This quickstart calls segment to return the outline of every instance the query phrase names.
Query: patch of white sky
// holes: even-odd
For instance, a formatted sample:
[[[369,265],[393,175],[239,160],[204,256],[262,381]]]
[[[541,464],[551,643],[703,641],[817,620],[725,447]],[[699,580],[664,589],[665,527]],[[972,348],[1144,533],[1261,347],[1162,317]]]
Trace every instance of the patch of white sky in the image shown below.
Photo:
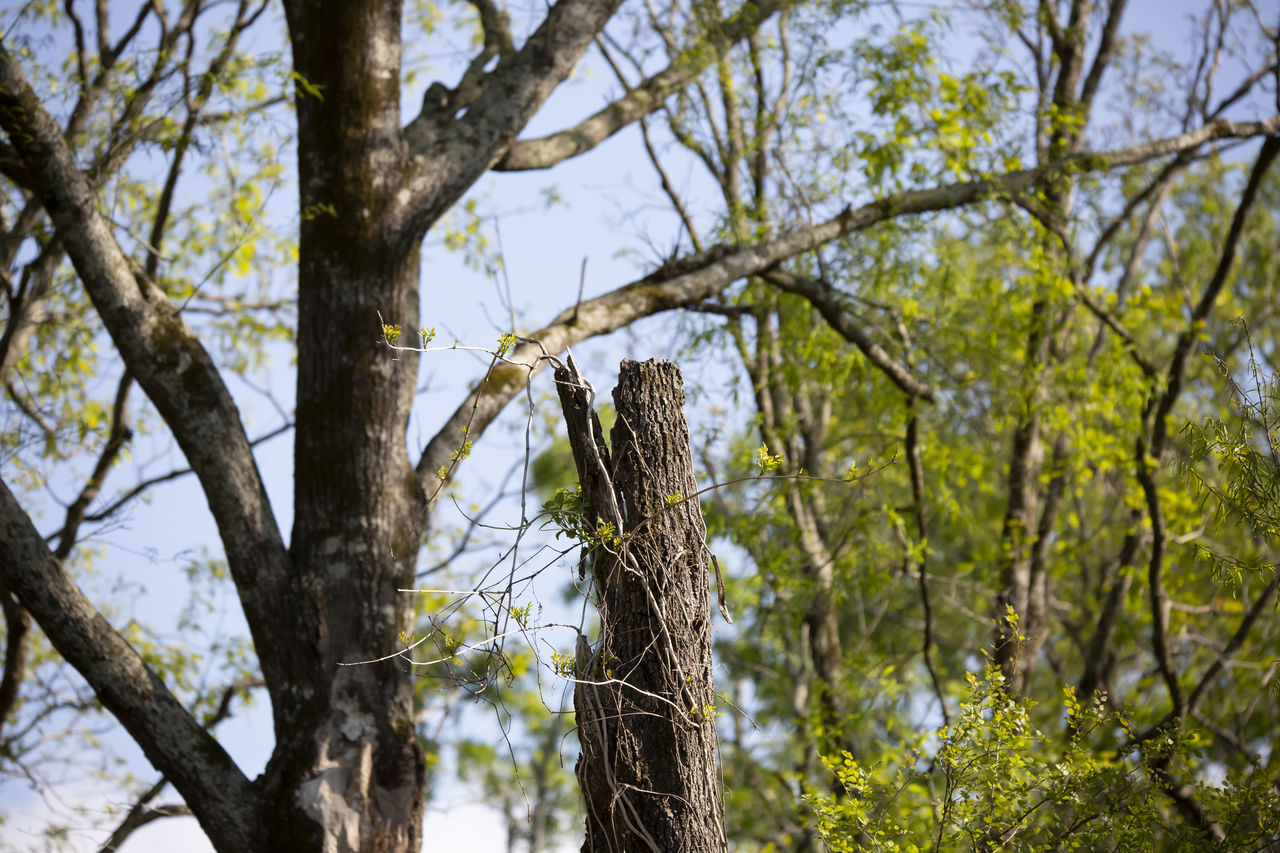
[[[440,340],[491,347],[514,319],[520,332],[538,328],[578,298],[580,279],[587,299],[635,279],[680,241],[680,223],[664,201],[638,134],[631,130],[548,172],[486,175],[471,192],[491,249],[502,248],[502,271],[495,277],[468,267],[458,252],[444,248],[439,228],[428,237],[423,256],[421,325],[436,328]],[[160,484],[91,540],[105,554],[86,585],[98,601],[113,605],[118,628],[133,620],[152,626],[160,641],[199,647],[213,640],[246,634],[230,583],[215,584],[213,606],[195,639],[176,622],[193,589],[184,568],[204,555],[221,556],[216,532],[197,482],[186,477]],[[67,843],[75,850],[97,849],[111,820],[84,817],[79,812],[126,808],[129,799],[94,782],[65,780],[42,796],[17,779],[0,784],[7,819],[0,840],[19,848],[40,847],[42,828],[52,820],[73,827]],[[424,847],[482,851],[506,849],[504,822],[471,786],[451,783],[452,758],[447,754],[438,793],[429,804]],[[487,359],[459,351],[429,354],[421,359],[421,394],[408,430],[411,452],[423,446],[483,373]],[[624,332],[574,348],[589,377],[606,398],[620,358],[675,357],[680,353],[688,321],[665,315],[642,321]],[[521,398],[483,436],[460,471],[457,494],[463,511],[485,503],[524,449],[525,402]],[[620,92],[612,72],[593,49],[568,84],[558,89],[522,135],[534,137],[574,124]],[[293,375],[288,348],[272,345],[273,366],[248,381],[228,380],[252,436],[268,431],[293,407]],[[469,34],[453,32],[454,49],[425,55],[438,40],[406,35],[405,68],[416,73],[401,104],[406,120],[416,113],[422,93],[433,79],[453,83],[468,55]],[[219,739],[250,778],[262,771],[273,744],[268,700],[262,695],[219,726]],[[692,388],[690,415],[696,429],[713,430],[733,407],[725,390],[733,368],[706,360],[683,365]],[[135,439],[131,460],[112,473],[104,494],[118,494],[139,480],[183,465],[168,432],[159,430]],[[1173,51],[1187,47],[1188,15],[1202,11],[1201,3],[1133,0],[1128,18],[1133,29],[1154,29],[1156,42]],[[257,446],[256,455],[282,531],[291,528],[293,453],[289,433]],[[136,833],[126,850],[210,849],[192,818],[158,820]],[[527,596],[544,604],[543,621],[574,621],[578,611],[557,604],[571,570],[554,566]],[[671,168],[680,192],[695,202],[718,197],[707,175],[689,158],[674,157]],[[101,740],[145,786],[156,777],[129,738],[116,729]],[[457,561],[449,583],[464,583],[487,569],[499,550],[493,547]],[[291,182],[263,211],[280,229],[297,227]],[[547,373],[535,381],[536,423],[557,423],[558,413]],[[482,709],[450,733],[500,741],[492,714]],[[257,30],[253,50],[279,50],[282,25],[277,17]],[[546,6],[529,3],[511,7],[517,31],[528,31]],[[519,500],[502,501],[485,520],[499,525],[519,522]],[[433,522],[438,529],[467,523],[446,501]],[[188,173],[181,188],[188,204],[200,197],[203,177]],[[64,498],[79,485],[72,479],[53,477],[50,490]],[[549,677],[545,699],[554,706],[564,693]],[[49,528],[60,515],[52,502],[45,509],[41,528]],[[294,151],[285,145],[279,157],[291,172]],[[956,8],[955,4],[911,3],[905,8]],[[717,206],[708,200],[695,213],[705,220]],[[571,635],[548,641],[560,648],[572,647]],[[539,428],[534,450],[546,445],[547,431]],[[721,561],[730,566],[740,557],[731,551]],[[521,547],[527,556],[537,544],[533,538]]]

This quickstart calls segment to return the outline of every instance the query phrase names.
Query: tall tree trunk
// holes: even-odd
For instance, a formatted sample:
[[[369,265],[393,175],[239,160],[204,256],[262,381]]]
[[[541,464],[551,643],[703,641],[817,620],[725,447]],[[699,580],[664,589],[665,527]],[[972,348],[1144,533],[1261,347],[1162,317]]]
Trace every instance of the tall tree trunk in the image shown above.
[[[418,851],[425,790],[423,758],[415,735],[410,674],[400,662],[344,667],[394,649],[398,634],[411,629],[412,598],[396,591],[411,585],[426,504],[408,455],[405,438],[418,364],[414,353],[394,353],[381,344],[379,314],[411,330],[417,328],[420,238],[407,223],[401,193],[410,158],[399,121],[401,4],[390,0],[361,3],[286,3],[298,85],[300,211],[298,367],[294,521],[290,547],[303,637],[281,639],[295,646],[291,689],[275,702],[277,749],[268,772],[273,850]]]
[[[614,398],[618,415],[609,452],[591,406],[590,393],[573,366],[557,370],[556,376],[583,492],[586,522],[597,532],[590,559],[602,632],[595,649],[579,641],[575,708],[583,752],[576,767],[588,813],[583,853],[633,853],[637,851],[727,851],[716,761],[715,695],[713,690],[706,532],[696,493],[681,375],[674,363],[623,361]]]

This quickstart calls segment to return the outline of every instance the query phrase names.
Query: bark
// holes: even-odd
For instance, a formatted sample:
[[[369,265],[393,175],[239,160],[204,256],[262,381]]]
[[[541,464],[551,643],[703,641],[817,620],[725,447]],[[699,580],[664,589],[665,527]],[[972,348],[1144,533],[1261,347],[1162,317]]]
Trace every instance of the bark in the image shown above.
[[[424,761],[415,735],[410,674],[394,662],[342,667],[392,649],[399,632],[411,630],[412,599],[396,590],[410,585],[421,534],[422,495],[413,478],[404,437],[416,379],[417,355],[392,353],[380,345],[379,312],[410,329],[417,328],[419,253],[397,197],[411,168],[399,121],[400,7],[398,3],[286,3],[295,69],[320,95],[297,89],[300,207],[297,400],[294,517],[290,553],[298,589],[290,606],[301,624],[288,636],[272,637],[292,650],[288,688],[273,705],[277,746],[266,775],[272,850],[418,851],[425,790]]]
[[[291,546],[283,546],[234,404],[203,346],[143,270],[127,258],[95,205],[96,187],[77,167],[74,154],[24,79],[12,55],[0,48],[0,122],[128,368],[162,415],[201,481],[216,519],[272,699],[277,745],[264,777],[252,786],[216,778],[237,773],[233,764],[212,770],[187,757],[217,747],[155,736],[166,713],[171,727],[191,724],[174,702],[146,702],[158,689],[142,662],[108,672],[90,664],[99,658],[126,656],[121,643],[75,588],[48,582],[50,554],[32,547],[5,561],[6,588],[34,613],[58,648],[86,677],[180,792],[220,850],[418,850],[425,768],[414,732],[410,676],[391,664],[345,668],[339,664],[384,653],[409,626],[413,601],[395,590],[409,584],[428,509],[408,457],[405,430],[416,374],[416,356],[394,355],[379,345],[378,312],[411,329],[416,327],[420,242],[428,227],[505,149],[613,13],[617,3],[577,0],[559,2],[522,48],[499,63],[466,116],[433,116],[434,144],[413,151],[399,117],[401,4],[393,2],[286,4],[295,68],[307,85],[297,88],[301,209],[295,517]],[[15,505],[4,507],[6,530],[31,524]],[[81,608],[84,625],[56,616]]]
[[[481,94],[456,105],[449,89],[439,98],[439,85],[429,89],[419,116],[405,128],[404,136],[415,155],[415,174],[411,182],[407,213],[424,228],[441,215],[507,152],[521,130],[558,84],[562,82],[620,5],[621,0],[561,0],[550,7],[543,22],[518,51],[502,59],[487,77],[476,85]],[[437,168],[442,161],[448,163],[448,168]],[[312,7],[300,2],[292,5]]]
[[[583,491],[587,521],[613,523],[618,538],[606,531],[592,550],[591,566],[602,635],[594,650],[579,641],[575,706],[583,752],[576,768],[588,812],[584,853],[650,851],[726,851],[717,768],[706,535],[695,487],[680,371],[671,363],[623,361],[614,398],[618,416],[609,453],[591,407],[591,396],[573,367],[557,369],[557,380]]]
[[[415,389],[418,356],[382,347],[379,315],[411,331],[418,328],[420,243],[428,228],[498,158],[616,9],[616,1],[564,0],[551,8],[542,24],[518,51],[505,55],[487,78],[472,77],[465,113],[431,104],[406,128],[400,118],[401,4],[395,0],[363,3],[286,3],[295,70],[309,85],[297,87],[300,199],[298,374],[295,458],[295,515],[290,548],[301,629],[279,640],[292,648],[290,686],[275,706],[277,747],[266,776],[273,849],[418,851],[425,791],[424,760],[415,735],[411,676],[399,662],[343,666],[394,649],[397,636],[411,628],[413,598],[397,591],[411,583],[430,508],[408,456],[405,434]]]
[[[393,665],[339,666],[386,652],[409,625],[412,601],[395,590],[408,584],[431,507],[421,486],[459,441],[456,417],[430,445],[415,472],[404,441],[417,358],[379,348],[378,313],[410,330],[417,327],[420,240],[438,217],[511,149],[520,131],[618,7],[617,0],[558,0],[519,51],[497,41],[498,66],[465,80],[465,112],[447,101],[432,101],[405,127],[400,116],[401,3],[397,0],[285,2],[296,72],[300,193],[298,388],[294,528],[286,549],[237,409],[207,350],[148,274],[123,252],[99,207],[98,182],[128,150],[118,139],[89,176],[25,80],[16,58],[0,46],[0,121],[11,146],[0,153],[0,168],[38,196],[126,367],[171,430],[208,498],[271,697],[277,745],[263,778],[251,784],[67,577],[9,491],[0,488],[5,615],[21,604],[178,790],[219,850],[418,850],[424,789],[423,759],[414,736],[410,676]],[[662,641],[647,646],[615,626],[595,658],[628,682],[583,689],[653,715],[584,716],[603,769],[627,768],[626,787],[602,789],[601,776],[587,773],[599,815],[619,818],[594,834],[602,845],[634,815],[663,849],[723,849],[715,775],[705,554],[697,508],[688,500],[666,509],[667,494],[693,492],[691,474],[676,484],[665,457],[643,455],[659,413],[685,431],[672,385],[663,410],[642,401],[624,368],[624,391],[638,412],[621,427],[617,487],[628,490],[624,514],[610,508],[627,540],[622,562],[600,564],[599,593],[606,617],[633,620]],[[549,350],[624,326],[636,318],[705,298],[780,261],[887,218],[947,209],[1036,185],[1044,170],[1025,170],[978,181],[913,191],[847,210],[831,220],[755,246],[726,246],[662,267],[654,275],[556,318],[543,341]],[[1261,122],[1212,124],[1179,137],[1104,155],[1083,153],[1053,169],[1110,169],[1228,138],[1276,132],[1280,117]],[[463,405],[477,413],[469,438],[475,438],[520,388],[526,371],[513,367]],[[642,736],[657,738],[656,754],[674,757],[669,768],[636,761]],[[139,111],[155,82],[140,87],[129,114]],[[657,87],[642,107],[656,110],[665,89]],[[104,68],[119,52],[99,45]],[[534,346],[516,352],[534,365]],[[139,30],[149,5],[121,46]]]

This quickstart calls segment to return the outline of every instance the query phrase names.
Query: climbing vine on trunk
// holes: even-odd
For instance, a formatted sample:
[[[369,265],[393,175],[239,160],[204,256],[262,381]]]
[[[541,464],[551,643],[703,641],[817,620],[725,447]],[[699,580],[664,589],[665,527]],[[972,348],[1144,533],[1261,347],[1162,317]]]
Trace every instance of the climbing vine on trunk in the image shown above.
[[[585,853],[652,850],[726,851],[716,757],[716,702],[713,686],[706,530],[697,500],[681,371],[671,362],[623,360],[614,399],[618,415],[609,449],[592,406],[594,393],[572,363],[557,370],[556,379],[582,489],[593,596],[600,618],[600,637],[593,646],[580,636],[576,661],[574,701],[582,752],[576,769],[587,807]]]

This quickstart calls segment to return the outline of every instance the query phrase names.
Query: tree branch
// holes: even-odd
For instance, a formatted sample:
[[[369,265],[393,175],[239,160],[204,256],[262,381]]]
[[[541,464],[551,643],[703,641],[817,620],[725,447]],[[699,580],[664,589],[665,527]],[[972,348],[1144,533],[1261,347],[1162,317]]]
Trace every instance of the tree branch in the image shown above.
[[[191,809],[182,803],[170,803],[150,808],[141,799],[130,811],[124,820],[111,835],[101,849],[101,853],[115,853],[129,836],[139,829],[154,821],[169,817],[188,816],[192,815]],[[152,796],[167,783],[167,779],[162,779],[159,784],[146,793]]]
[[[127,370],[119,381],[113,406],[109,433],[98,460],[88,480],[77,497],[67,509],[63,527],[59,534],[54,556],[63,565],[76,544],[78,530],[84,520],[89,505],[97,496],[111,468],[117,461],[121,451],[132,435],[125,418],[128,396],[133,383],[132,377]]]
[[[10,52],[0,46],[0,125],[20,154],[63,245],[126,366],[159,411],[200,480],[226,550],[227,558],[269,685],[280,685],[290,651],[267,639],[267,628],[278,630],[281,617],[278,602],[290,600],[289,560],[236,406],[210,356],[167,298],[125,255],[96,206],[96,194],[50,115],[45,111]]]
[[[847,235],[895,217],[953,209],[999,195],[1023,191],[1040,181],[1048,170],[1040,168],[1014,171],[982,179],[905,192],[844,210],[833,218],[754,245],[740,246],[725,243],[666,264],[644,278],[560,313],[549,325],[527,336],[540,343],[525,343],[515,348],[503,363],[496,364],[483,383],[473,390],[427,445],[415,469],[432,506],[444,495],[434,479],[439,468],[450,468],[451,456],[465,440],[475,441],[511,399],[519,394],[528,380],[545,366],[544,353],[556,354],[581,341],[615,331],[643,317],[705,301],[744,277],[762,274],[780,262]],[[1127,165],[1197,147],[1209,140],[1280,132],[1280,115],[1258,122],[1219,122],[1179,136],[1109,152],[1088,152],[1067,158],[1061,168],[1107,169]]]
[[[1227,281],[1247,218],[1261,188],[1265,175],[1280,153],[1280,136],[1271,136],[1265,140],[1252,169],[1231,223],[1215,272],[1191,314],[1190,322],[1180,335],[1169,365],[1166,386],[1159,398],[1149,401],[1145,414],[1150,431],[1149,448],[1146,436],[1140,436],[1135,451],[1136,474],[1143,488],[1151,521],[1153,542],[1148,567],[1148,596],[1152,619],[1152,646],[1159,670],[1169,689],[1175,717],[1182,718],[1186,712],[1185,696],[1167,644],[1168,608],[1163,576],[1164,528],[1157,489],[1152,470],[1154,460],[1160,460],[1166,444],[1169,415],[1182,389],[1189,359],[1197,347],[1200,330]]]
[[[913,514],[921,550],[919,558],[915,561],[924,621],[921,640],[923,660],[930,677],[945,725],[949,726],[951,720],[945,693],[932,652],[935,643],[933,611],[928,581],[928,529],[924,506],[924,473],[919,441],[918,414],[913,400],[908,403],[908,421],[905,439],[905,450],[910,472]]]
[[[138,497],[151,487],[193,473],[191,467],[168,471],[164,474],[145,479],[101,509],[85,515],[83,521],[96,522],[104,520],[119,510],[122,506]],[[250,441],[250,446],[255,447],[288,431],[295,426],[290,420]]]
[[[11,373],[26,350],[28,342],[35,331],[47,317],[46,299],[51,288],[57,269],[63,257],[57,238],[46,240],[35,260],[25,267],[22,278],[23,284],[16,299],[11,299],[9,305],[9,315],[0,339],[0,381],[9,382]]]
[[[262,824],[253,804],[256,800],[252,785],[210,733],[206,732],[129,644],[111,627],[57,562],[8,487],[0,479],[0,567],[6,584],[33,616],[61,654],[94,689],[100,701],[116,716],[158,770],[168,776],[199,818],[203,828],[220,849],[260,849]]]
[[[455,105],[433,85],[428,91],[421,113],[403,131],[418,164],[409,183],[410,191],[404,212],[409,229],[424,231],[474,184],[475,180],[504,155],[516,137],[554,89],[568,76],[580,57],[616,11],[622,0],[559,0],[550,9],[542,23],[518,51],[499,60],[493,71],[475,85],[482,89],[472,104]],[[456,112],[464,106],[466,111],[460,116]]]
[[[101,853],[114,853],[138,829],[156,820],[166,817],[192,815],[191,809],[184,804],[167,804],[152,808],[148,806],[170,782],[163,774],[150,788],[139,796],[124,818],[101,847]],[[203,722],[204,729],[210,730],[230,715],[230,704],[235,695],[246,692],[251,688],[264,686],[260,678],[244,677],[226,686],[214,714]]]
[[[1130,147],[1109,153],[1082,153],[1066,159],[1070,162],[1082,164],[1089,168],[1114,168],[1144,162],[1165,156],[1196,149],[1209,142],[1230,139],[1240,139],[1273,135],[1280,132],[1280,114],[1264,120],[1234,122],[1223,119],[1216,119],[1194,130],[1172,137]],[[1092,163],[1093,158],[1102,158],[1099,163]]]
[[[1127,0],[1111,0],[1097,51],[1092,64],[1082,87],[1080,101],[1087,109],[1091,108],[1103,75],[1111,60],[1114,52],[1116,35],[1127,4]]]
[[[30,614],[13,595],[1,572],[0,574],[0,600],[5,622],[5,642],[3,672],[0,676],[0,734],[4,731],[5,722],[15,707],[20,688],[25,678],[27,659],[26,653],[31,623]],[[0,738],[0,745],[5,744],[4,740]]]
[[[854,345],[901,390],[913,397],[920,397],[932,402],[936,399],[933,390],[912,376],[909,370],[881,347],[861,328],[852,322],[848,312],[839,302],[837,291],[826,282],[777,270],[771,270],[762,274],[761,278],[785,291],[802,297],[809,301],[835,331]]]
[[[146,261],[147,276],[153,277],[157,274],[160,257],[160,249],[168,225],[171,206],[186,154],[192,142],[194,131],[201,119],[201,115],[215,89],[215,84],[234,55],[240,35],[262,14],[268,4],[264,2],[250,15],[249,0],[240,0],[235,20],[218,53],[199,77],[200,82],[194,99],[189,101],[187,116],[180,134],[174,146],[174,152],[161,193],[157,202],[148,244],[149,249]]]
[[[512,55],[515,51],[510,26],[509,16],[491,0],[471,0],[479,15],[483,39],[482,51],[472,59],[458,84],[448,97],[449,106],[455,109],[469,105],[484,92],[490,79],[484,69],[494,57]]]
[[[718,54],[737,42],[747,38],[781,7],[779,0],[760,0],[743,5],[738,11],[701,34],[694,44],[677,55],[667,68],[641,82],[638,86],[573,127],[540,138],[515,142],[493,168],[498,171],[517,171],[545,169],[590,150],[625,127],[659,108],[666,98],[684,88],[708,67]]]

